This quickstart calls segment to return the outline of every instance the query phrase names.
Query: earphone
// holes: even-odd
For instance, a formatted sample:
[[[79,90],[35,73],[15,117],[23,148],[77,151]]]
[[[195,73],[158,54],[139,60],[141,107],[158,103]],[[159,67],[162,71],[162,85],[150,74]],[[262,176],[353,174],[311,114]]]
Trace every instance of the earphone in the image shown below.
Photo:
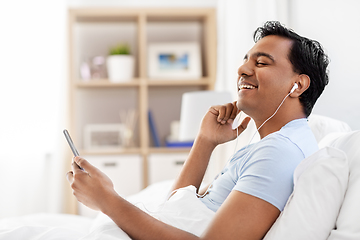
[[[258,130],[269,120],[275,115],[287,97],[297,89],[298,89],[298,85],[299,84],[295,83],[294,84],[288,95],[285,97],[277,109],[274,114],[265,121],[264,122],[257,130]],[[241,111],[235,118],[232,124],[232,129],[237,129],[240,124],[240,121]]]
[[[294,92],[298,87],[298,85],[299,84],[295,83],[294,84],[291,90],[290,89],[290,94]]]

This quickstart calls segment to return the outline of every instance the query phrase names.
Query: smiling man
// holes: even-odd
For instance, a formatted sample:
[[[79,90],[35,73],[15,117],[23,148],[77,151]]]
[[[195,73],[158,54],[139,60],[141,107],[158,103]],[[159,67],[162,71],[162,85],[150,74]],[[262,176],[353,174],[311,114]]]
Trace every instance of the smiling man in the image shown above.
[[[238,99],[236,103],[211,107],[203,119],[199,133],[181,172],[173,187],[174,190],[191,185],[199,188],[208,165],[211,154],[217,145],[235,139],[246,127],[250,119],[246,117],[237,129],[232,129],[233,120],[240,110],[249,115],[255,122],[261,138],[259,142],[240,149],[227,164],[223,170],[208,188],[199,192],[199,200],[216,213],[208,228],[200,237],[162,223],[130,204],[116,193],[110,179],[80,156],[73,160],[86,171],[80,170],[74,162],[72,169],[67,175],[76,196],[79,201],[92,208],[100,210],[108,216],[133,239],[262,239],[283,209],[293,187],[292,180],[294,170],[300,161],[317,150],[317,143],[307,123],[306,117],[310,114],[313,106],[328,82],[327,68],[328,59],[319,43],[300,36],[277,22],[266,22],[264,26],[257,29],[254,35],[255,44],[245,56],[243,65],[238,68]]]
[[[283,36],[271,35],[261,38],[244,58],[244,64],[238,69],[239,79],[239,95],[237,107],[253,118],[258,127],[269,117],[273,114],[284,98],[290,93],[290,89],[296,84],[297,88],[295,92],[285,101],[275,116],[262,128],[259,131],[261,138],[279,129],[291,120],[303,118],[308,116],[300,101],[300,95],[310,87],[310,76],[294,69],[289,59],[294,41]]]

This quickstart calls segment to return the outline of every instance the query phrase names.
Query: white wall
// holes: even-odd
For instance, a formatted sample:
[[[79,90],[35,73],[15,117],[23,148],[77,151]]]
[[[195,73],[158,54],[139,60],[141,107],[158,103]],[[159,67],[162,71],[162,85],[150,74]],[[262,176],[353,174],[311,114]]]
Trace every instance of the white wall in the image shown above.
[[[253,44],[252,37],[254,30],[266,20],[279,20],[287,26],[292,28],[301,35],[318,40],[328,53],[331,60],[329,67],[330,73],[330,82],[314,107],[313,112],[335,118],[347,122],[354,131],[360,129],[360,95],[357,90],[360,85],[360,78],[357,72],[357,57],[360,53],[360,46],[359,42],[360,36],[360,16],[358,12],[360,5],[360,0],[223,0],[218,0],[218,6],[219,26],[218,30],[219,52],[217,89],[234,91],[237,73],[237,69],[241,63],[243,57]]]
[[[360,130],[360,96],[359,92],[360,86],[360,79],[358,61],[360,53],[360,29],[359,25],[360,21],[360,16],[359,12],[360,6],[360,1],[356,0],[291,0],[290,9],[291,9],[290,18],[291,27],[300,34],[317,40],[322,43],[324,47],[327,51],[331,60],[329,67],[330,71],[330,82],[315,106],[313,113],[323,114],[347,122],[353,130]]]

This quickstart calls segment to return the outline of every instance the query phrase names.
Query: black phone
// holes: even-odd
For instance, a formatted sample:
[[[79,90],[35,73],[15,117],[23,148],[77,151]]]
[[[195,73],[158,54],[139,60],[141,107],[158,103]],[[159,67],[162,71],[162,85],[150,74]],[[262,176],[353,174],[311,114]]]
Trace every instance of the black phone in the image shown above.
[[[75,156],[79,156],[79,153],[76,148],[70,136],[70,135],[66,129],[64,129],[63,132],[68,143],[72,151],[74,156],[77,157]],[[75,163],[81,170],[85,170],[81,167],[75,162]]]

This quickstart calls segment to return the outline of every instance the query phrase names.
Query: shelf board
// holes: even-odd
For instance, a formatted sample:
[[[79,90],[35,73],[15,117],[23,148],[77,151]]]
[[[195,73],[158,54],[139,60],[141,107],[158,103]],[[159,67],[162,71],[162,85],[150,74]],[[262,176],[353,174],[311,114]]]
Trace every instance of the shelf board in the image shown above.
[[[125,148],[121,149],[116,149],[110,150],[106,149],[100,150],[85,150],[83,149],[79,151],[84,155],[114,155],[135,154],[141,154],[145,151],[144,150],[139,148]],[[191,148],[189,147],[170,148],[164,147],[150,147],[152,148],[148,148],[147,152],[151,154],[152,153],[189,153],[189,152]]]
[[[106,22],[111,21],[136,21],[136,20],[140,13],[139,10],[126,8],[127,9],[121,8],[70,8],[69,10],[70,14],[72,14],[76,16],[77,23],[78,22],[100,22],[104,21]]]
[[[200,20],[214,13],[214,8],[180,8],[140,8],[113,8],[102,7],[98,8],[70,8],[69,12],[77,17],[79,21],[94,20],[98,21],[102,19],[111,18],[119,19],[124,18],[135,18],[140,15],[144,15],[148,17],[150,21],[160,19],[164,21],[168,19],[193,20]]]
[[[91,80],[87,81],[79,80],[75,83],[76,86],[80,88],[93,87],[135,87],[140,85],[140,80],[137,78],[127,82],[120,82],[118,83],[112,82],[107,79]]]
[[[175,79],[171,80],[161,79],[149,79],[147,83],[150,86],[184,86],[201,85],[205,86],[209,85],[209,81],[208,78],[202,78],[200,79]]]
[[[172,148],[162,147],[151,147],[153,148],[149,148],[149,153],[189,153],[191,148],[189,147],[181,147],[177,148],[173,147]]]
[[[119,149],[112,149],[94,150],[81,150],[82,155],[115,155],[132,154],[141,154],[141,149],[139,148],[123,148]]]
[[[209,85],[209,81],[208,78],[194,79],[175,79],[171,80],[161,79],[144,79],[134,78],[133,80],[126,82],[120,82],[118,83],[112,82],[107,79],[91,80],[87,81],[79,80],[76,81],[75,86],[79,88],[105,87],[135,87],[139,86],[143,84],[150,86],[205,86]]]

